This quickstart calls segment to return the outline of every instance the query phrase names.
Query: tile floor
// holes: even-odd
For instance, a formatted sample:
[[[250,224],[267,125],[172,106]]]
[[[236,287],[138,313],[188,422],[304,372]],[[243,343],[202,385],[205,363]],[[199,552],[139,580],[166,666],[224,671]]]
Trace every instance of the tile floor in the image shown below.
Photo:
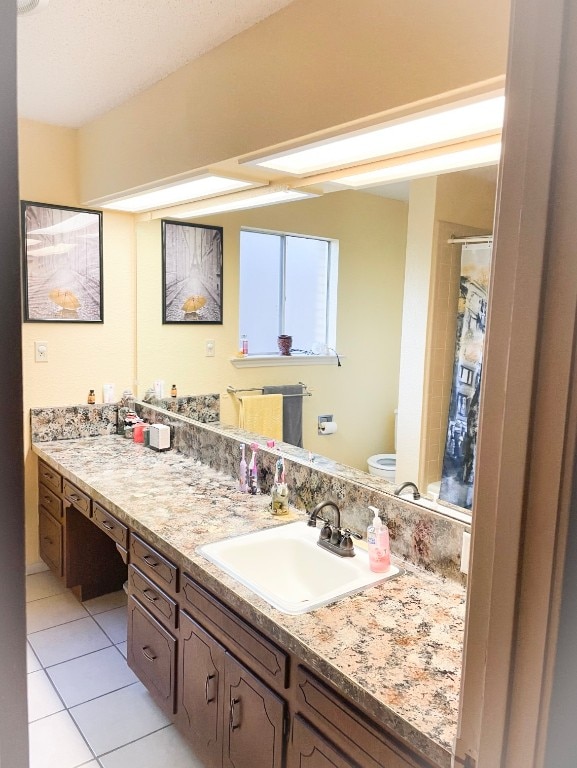
[[[126,664],[126,596],[122,591],[81,603],[48,571],[27,576],[27,631],[30,768],[160,768],[202,768],[174,727],[153,701],[146,690]]]

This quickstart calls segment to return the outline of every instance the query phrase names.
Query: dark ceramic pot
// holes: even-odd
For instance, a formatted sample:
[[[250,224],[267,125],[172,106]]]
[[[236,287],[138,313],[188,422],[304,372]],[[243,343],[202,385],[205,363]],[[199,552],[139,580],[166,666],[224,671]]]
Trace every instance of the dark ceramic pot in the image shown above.
[[[279,351],[281,356],[291,356],[292,340],[292,336],[288,335],[278,335],[278,345]]]

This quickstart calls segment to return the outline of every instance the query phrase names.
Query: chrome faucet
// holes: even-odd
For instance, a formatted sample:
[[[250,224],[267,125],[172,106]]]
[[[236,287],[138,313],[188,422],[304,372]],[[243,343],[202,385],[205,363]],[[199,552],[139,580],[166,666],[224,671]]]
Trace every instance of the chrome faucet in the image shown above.
[[[336,525],[337,529],[340,529],[340,510],[338,506],[335,502],[328,500],[321,502],[315,506],[309,514],[309,518],[307,525],[312,527],[316,527],[317,518],[326,522],[323,518],[319,517],[318,514],[323,508],[329,506],[333,507],[336,513]]]
[[[403,483],[393,491],[395,496],[399,496],[404,489],[409,488],[413,488],[413,499],[416,500],[420,499],[421,497],[420,493],[416,484],[412,482],[408,481]]]

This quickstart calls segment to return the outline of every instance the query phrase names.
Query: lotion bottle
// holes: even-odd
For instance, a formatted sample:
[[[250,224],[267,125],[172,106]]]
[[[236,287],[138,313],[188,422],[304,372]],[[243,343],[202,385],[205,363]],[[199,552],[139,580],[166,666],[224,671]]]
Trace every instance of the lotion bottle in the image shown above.
[[[373,521],[369,526],[367,530],[367,538],[370,569],[374,572],[386,572],[390,567],[390,555],[389,532],[387,526],[383,524],[379,516],[379,511],[376,507],[368,506],[374,515]]]

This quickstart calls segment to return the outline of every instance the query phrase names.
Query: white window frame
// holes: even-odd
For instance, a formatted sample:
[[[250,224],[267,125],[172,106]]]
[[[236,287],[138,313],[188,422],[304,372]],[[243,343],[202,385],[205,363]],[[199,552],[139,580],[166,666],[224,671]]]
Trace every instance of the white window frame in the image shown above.
[[[259,234],[276,236],[280,238],[280,256],[281,262],[279,286],[279,311],[278,322],[279,334],[285,334],[286,278],[286,244],[289,237],[320,241],[328,244],[327,293],[325,325],[324,355],[321,351],[320,357],[332,359],[336,354],[337,296],[339,242],[334,238],[249,227],[242,227],[240,232],[249,232]],[[290,357],[318,357],[311,354],[311,350],[301,353],[293,353]],[[251,355],[249,351],[249,358],[263,358],[269,356],[265,354]],[[241,258],[241,245],[239,241],[239,255]],[[239,297],[240,293],[240,273],[239,275]],[[241,308],[239,303],[239,318]]]

